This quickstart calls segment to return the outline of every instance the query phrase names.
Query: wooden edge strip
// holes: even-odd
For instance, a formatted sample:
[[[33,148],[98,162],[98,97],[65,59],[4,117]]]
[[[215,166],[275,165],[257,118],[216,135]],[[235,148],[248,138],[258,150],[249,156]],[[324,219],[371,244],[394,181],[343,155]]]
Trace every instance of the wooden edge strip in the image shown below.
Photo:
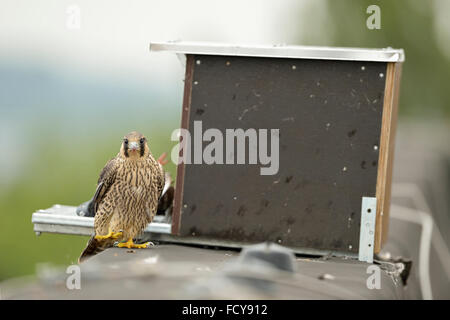
[[[184,179],[185,163],[181,163],[177,165],[177,170],[175,191],[171,233],[174,235],[179,235],[181,224],[181,215],[183,195]],[[194,55],[186,55],[186,66],[184,90],[182,110],[181,129],[188,129],[190,112],[191,98],[193,78],[194,68]],[[180,137],[180,143],[181,141],[181,135]]]
[[[376,190],[377,205],[376,216],[375,241],[374,252],[379,253],[383,244],[386,241],[388,228],[391,186],[393,157],[394,153],[394,144],[397,116],[397,105],[400,79],[401,63],[387,63],[385,90],[384,96],[380,142]]]
[[[386,175],[385,191],[383,207],[384,209],[384,213],[382,221],[382,228],[380,250],[387,240],[389,224],[392,180],[393,169],[393,165],[395,154],[394,150],[395,148],[395,139],[397,126],[398,110],[398,106],[400,87],[400,83],[402,68],[402,63],[392,63],[395,68],[393,95],[391,117],[391,121],[389,143],[389,148],[388,165]]]

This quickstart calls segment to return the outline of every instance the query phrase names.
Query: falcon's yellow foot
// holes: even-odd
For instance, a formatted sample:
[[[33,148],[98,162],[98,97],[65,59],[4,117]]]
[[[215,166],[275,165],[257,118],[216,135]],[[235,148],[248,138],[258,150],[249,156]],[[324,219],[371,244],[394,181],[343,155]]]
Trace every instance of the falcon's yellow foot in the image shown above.
[[[114,239],[114,240],[120,238],[123,234],[123,232],[114,232],[110,231],[107,235],[104,236],[100,235],[96,235],[95,238],[97,240]]]
[[[130,248],[128,249],[135,248],[146,248],[149,246],[153,246],[153,243],[149,242],[147,242],[143,244],[135,244],[132,239],[130,239],[126,242],[120,243],[117,245],[119,248]]]

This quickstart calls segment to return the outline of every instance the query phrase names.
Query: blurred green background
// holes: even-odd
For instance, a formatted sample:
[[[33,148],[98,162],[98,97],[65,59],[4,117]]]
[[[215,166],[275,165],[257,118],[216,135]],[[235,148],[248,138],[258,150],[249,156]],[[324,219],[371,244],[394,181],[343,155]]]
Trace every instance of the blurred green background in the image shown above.
[[[179,126],[183,84],[183,68],[174,55],[155,55],[148,52],[149,40],[181,40],[269,44],[278,43],[336,46],[404,48],[406,53],[400,100],[400,120],[415,119],[422,121],[438,119],[448,125],[450,116],[450,90],[446,89],[450,81],[450,23],[446,15],[450,10],[450,1],[397,0],[393,1],[330,0],[326,1],[231,1],[211,3],[207,1],[135,1],[131,3],[78,1],[81,23],[79,31],[66,27],[67,9],[73,3],[68,1],[44,1],[34,4],[23,1],[0,1],[0,129],[0,280],[34,273],[39,264],[46,263],[63,266],[74,263],[87,241],[86,237],[44,234],[36,238],[31,221],[31,213],[57,204],[77,205],[89,199],[93,194],[99,173],[106,161],[117,154],[123,135],[132,130],[138,130],[147,135],[152,153],[157,157],[164,151],[170,152],[175,143],[170,140],[171,132]],[[371,3],[381,7],[381,30],[370,30],[366,28],[367,8]],[[175,167],[171,162],[167,169],[175,175]]]

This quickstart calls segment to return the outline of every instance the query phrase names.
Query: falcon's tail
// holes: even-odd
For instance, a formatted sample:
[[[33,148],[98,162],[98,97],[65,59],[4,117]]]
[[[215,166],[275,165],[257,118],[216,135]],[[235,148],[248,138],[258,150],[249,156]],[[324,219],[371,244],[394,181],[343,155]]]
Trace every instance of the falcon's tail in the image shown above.
[[[108,248],[113,246],[114,242],[114,240],[110,239],[98,240],[97,238],[96,240],[94,236],[89,239],[89,240],[86,247],[81,254],[78,260],[78,264],[89,258],[103,251]]]

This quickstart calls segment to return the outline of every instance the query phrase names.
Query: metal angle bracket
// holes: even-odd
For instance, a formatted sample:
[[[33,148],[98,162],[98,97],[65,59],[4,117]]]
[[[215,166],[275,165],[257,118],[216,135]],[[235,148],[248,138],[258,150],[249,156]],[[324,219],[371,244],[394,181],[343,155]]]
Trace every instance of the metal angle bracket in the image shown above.
[[[376,197],[362,197],[361,216],[360,238],[359,245],[359,251],[358,260],[366,262],[371,263],[373,262],[374,250],[375,228],[376,218],[376,211],[377,201]]]

